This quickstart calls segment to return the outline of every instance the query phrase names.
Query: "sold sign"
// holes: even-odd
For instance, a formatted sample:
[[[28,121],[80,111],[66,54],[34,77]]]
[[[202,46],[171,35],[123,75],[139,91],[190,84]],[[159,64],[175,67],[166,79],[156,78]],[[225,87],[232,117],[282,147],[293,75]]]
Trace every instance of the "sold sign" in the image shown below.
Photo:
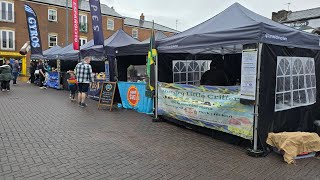
[[[127,93],[127,99],[130,105],[134,107],[138,105],[137,104],[139,103],[139,97],[140,99],[138,89],[134,86],[130,86]]]

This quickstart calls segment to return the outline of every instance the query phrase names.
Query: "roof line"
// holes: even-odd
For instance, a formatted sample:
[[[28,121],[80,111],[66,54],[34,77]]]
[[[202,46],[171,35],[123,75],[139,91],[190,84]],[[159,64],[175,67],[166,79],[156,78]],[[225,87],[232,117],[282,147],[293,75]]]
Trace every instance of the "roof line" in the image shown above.
[[[295,11],[291,11],[291,13],[301,12],[313,10],[320,9],[320,7],[315,7],[317,8],[312,8],[303,10]]]
[[[159,24],[155,22],[154,23],[155,24],[156,24],[160,26],[162,26],[171,30],[178,32],[181,32],[179,31],[174,29],[163,25]],[[129,17],[123,17],[124,19],[128,18],[133,19],[140,21],[140,19]],[[153,23],[152,21],[144,20],[144,22],[146,22]],[[127,25],[129,24],[123,23]],[[151,28],[147,28],[145,29],[149,29]],[[137,27],[136,25],[135,27]]]
[[[301,18],[289,20],[283,21],[279,21],[282,23],[287,23],[299,21],[305,20],[316,19],[320,18],[320,16],[314,16],[316,17],[306,18]]]

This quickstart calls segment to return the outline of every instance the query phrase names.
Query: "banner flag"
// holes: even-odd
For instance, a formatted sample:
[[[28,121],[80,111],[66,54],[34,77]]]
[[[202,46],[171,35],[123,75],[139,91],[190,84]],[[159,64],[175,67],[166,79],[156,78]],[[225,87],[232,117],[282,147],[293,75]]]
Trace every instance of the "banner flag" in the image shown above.
[[[154,57],[158,56],[157,55],[157,52],[155,48],[155,40],[154,25],[154,21],[153,24],[150,40],[150,43],[148,55],[147,69],[148,81],[149,79],[147,89],[150,89],[152,92],[155,88],[155,64]]]
[[[31,48],[31,54],[40,55],[42,56],[42,50],[41,39],[40,35],[39,26],[36,13],[35,12],[29,5],[26,4],[24,5],[26,14],[28,29],[30,42]]]
[[[94,40],[94,45],[104,45],[104,40],[102,24],[102,20],[100,4],[100,0],[89,0],[90,6],[91,16],[92,20],[92,24]]]
[[[72,20],[73,24],[73,48],[74,50],[78,50],[80,49],[79,38],[80,40],[79,33],[79,12],[78,8],[79,4],[78,5],[78,0],[72,0],[72,16],[73,22]]]

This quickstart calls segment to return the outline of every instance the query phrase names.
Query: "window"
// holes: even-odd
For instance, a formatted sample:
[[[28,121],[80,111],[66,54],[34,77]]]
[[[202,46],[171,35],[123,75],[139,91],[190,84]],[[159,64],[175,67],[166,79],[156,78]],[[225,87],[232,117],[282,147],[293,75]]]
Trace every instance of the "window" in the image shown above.
[[[132,32],[132,37],[136,39],[138,39],[138,29],[133,29]]]
[[[316,102],[316,87],[315,64],[313,58],[299,57],[278,57],[277,62],[277,69],[276,90],[275,107],[275,111],[280,111],[289,109],[297,107],[305,106],[313,104]]]
[[[87,38],[80,38],[80,46],[81,46],[87,43]]]
[[[114,28],[114,19],[108,19],[107,22],[107,30],[112,30],[113,32]]]
[[[58,41],[58,36],[54,34],[49,34],[48,37],[49,47],[52,47],[57,45]]]
[[[1,33],[1,49],[4,50],[15,50],[15,32],[11,30],[2,30],[0,31]]]
[[[87,32],[87,15],[79,15],[79,26],[80,32]]]
[[[209,67],[211,60],[196,60],[192,61],[180,60],[174,60],[173,63],[173,81],[174,83],[183,84],[200,85],[201,75],[202,77],[203,73],[210,69],[209,68]]]
[[[51,21],[57,21],[57,10],[53,9],[48,9],[48,20]]]
[[[14,3],[10,2],[2,1],[0,1],[0,13],[1,11],[0,17],[0,21],[14,22]]]

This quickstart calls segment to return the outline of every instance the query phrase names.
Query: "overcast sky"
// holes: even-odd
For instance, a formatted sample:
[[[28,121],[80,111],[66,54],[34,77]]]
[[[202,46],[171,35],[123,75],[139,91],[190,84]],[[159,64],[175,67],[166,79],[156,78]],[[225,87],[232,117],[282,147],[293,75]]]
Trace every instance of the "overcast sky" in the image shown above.
[[[176,22],[178,19],[178,30],[182,31],[192,27],[212,17],[225,9],[234,3],[237,2],[251,10],[266,17],[271,18],[272,12],[278,11],[284,9],[288,10],[288,3],[291,3],[290,10],[294,11],[320,7],[320,0],[237,0],[239,1],[231,0],[101,0],[101,2],[111,7],[113,6],[117,12],[124,16],[139,18],[141,13],[144,13],[145,19],[151,21],[153,20],[157,23],[176,29]]]

